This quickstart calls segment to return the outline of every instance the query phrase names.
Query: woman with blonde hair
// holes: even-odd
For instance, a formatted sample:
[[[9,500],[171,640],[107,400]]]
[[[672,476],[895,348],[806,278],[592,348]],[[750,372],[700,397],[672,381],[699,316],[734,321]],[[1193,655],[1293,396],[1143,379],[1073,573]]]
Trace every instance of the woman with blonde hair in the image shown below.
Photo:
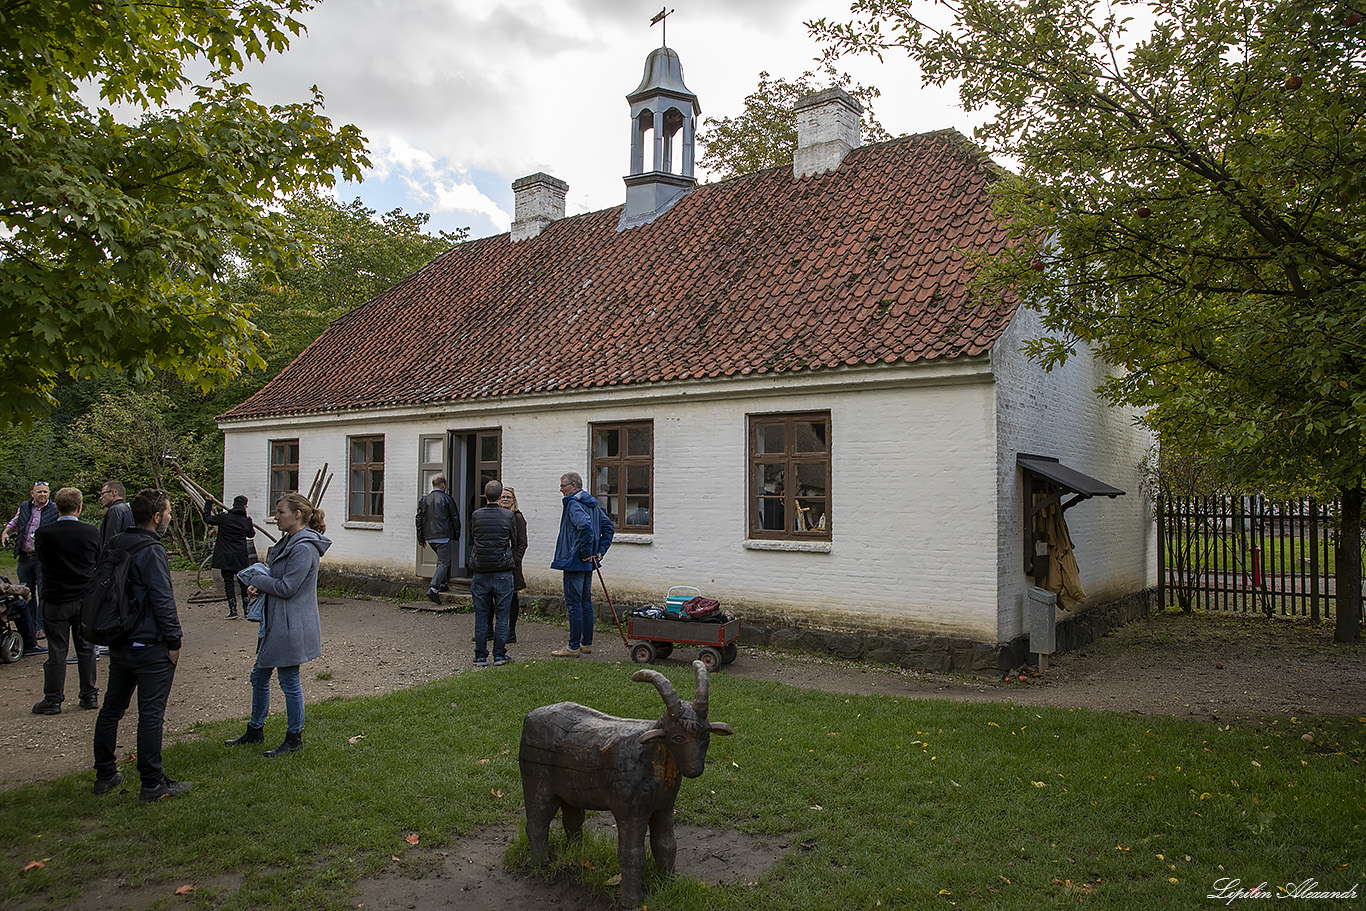
[[[271,673],[275,672],[286,703],[287,727],[285,741],[263,755],[275,757],[301,749],[305,713],[299,666],[321,656],[321,636],[317,592],[319,560],[332,543],[325,535],[324,513],[297,492],[280,497],[274,514],[283,538],[271,548],[268,569],[256,564],[239,573],[239,579],[247,583],[249,596],[265,595],[258,636],[257,657],[249,678],[252,686],[252,711],[245,734],[226,743],[230,746],[264,742],[264,725],[269,714]]]
[[[516,643],[515,627],[520,610],[518,591],[528,588],[523,573],[523,558],[528,546],[527,525],[526,519],[519,509],[514,488],[505,486],[499,500],[500,506],[513,512],[515,520],[517,533],[513,548],[514,566],[514,588],[510,610],[507,643]],[[494,620],[490,615],[490,631]]]

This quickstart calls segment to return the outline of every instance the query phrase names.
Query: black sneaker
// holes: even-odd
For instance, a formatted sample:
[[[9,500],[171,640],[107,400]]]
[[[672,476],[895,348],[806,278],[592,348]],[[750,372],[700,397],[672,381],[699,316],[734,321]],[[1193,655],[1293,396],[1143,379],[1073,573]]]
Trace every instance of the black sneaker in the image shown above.
[[[433,603],[439,605],[443,603],[442,599],[436,591],[428,590],[426,594],[427,599]]]
[[[94,784],[93,791],[94,795],[101,795],[109,792],[123,783],[124,778],[121,773],[116,771],[112,777],[108,778],[101,778],[97,776]]]
[[[46,654],[49,648],[44,644],[40,643],[36,643],[32,646],[26,646],[24,650],[25,655],[38,654]]]
[[[79,698],[79,707],[82,709],[93,710],[99,708],[99,700],[98,695],[90,695]]]
[[[179,795],[189,790],[193,787],[193,782],[181,781],[177,782],[163,776],[161,783],[157,787],[151,788],[143,787],[140,792],[140,798],[144,801],[153,801]]]
[[[512,662],[513,658],[509,655],[505,655],[494,659],[494,666],[499,667]]]
[[[39,715],[56,715],[62,712],[61,702],[46,699],[34,705],[31,713]]]

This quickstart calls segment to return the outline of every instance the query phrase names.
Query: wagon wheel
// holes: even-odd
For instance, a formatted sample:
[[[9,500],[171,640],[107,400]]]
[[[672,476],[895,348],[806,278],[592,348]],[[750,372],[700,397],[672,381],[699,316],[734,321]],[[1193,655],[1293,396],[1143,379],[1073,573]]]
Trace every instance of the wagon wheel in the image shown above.
[[[672,642],[658,642],[654,644],[656,658],[661,660],[667,658],[672,652],[674,647]]]
[[[722,660],[723,664],[729,664],[734,662],[738,656],[738,646],[733,642],[725,645],[721,651]]]
[[[715,671],[721,667],[723,663],[722,653],[718,649],[709,646],[701,649],[699,653],[699,660],[701,660],[709,673]]]
[[[7,663],[13,663],[23,656],[24,651],[22,640],[17,632],[11,631],[0,638],[0,662]]]
[[[201,590],[207,590],[212,588],[219,578],[217,574],[212,568],[212,554],[210,553],[204,557],[199,566],[196,577],[196,581],[197,587]]]
[[[647,664],[652,662],[656,656],[656,648],[649,642],[640,642],[631,647],[631,657],[634,662],[642,664]]]

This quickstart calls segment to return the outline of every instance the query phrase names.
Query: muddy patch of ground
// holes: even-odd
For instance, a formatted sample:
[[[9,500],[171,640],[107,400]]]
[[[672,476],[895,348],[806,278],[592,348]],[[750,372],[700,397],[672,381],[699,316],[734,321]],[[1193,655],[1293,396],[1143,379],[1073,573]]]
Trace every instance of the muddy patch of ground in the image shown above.
[[[600,892],[576,878],[562,875],[551,880],[528,869],[505,869],[504,858],[509,847],[519,835],[517,827],[506,826],[489,829],[427,853],[426,862],[413,856],[424,849],[405,854],[405,871],[395,871],[358,883],[355,907],[369,911],[437,911],[474,908],[503,911],[608,911],[617,907],[618,888]],[[719,830],[689,825],[676,826],[678,846],[675,872],[712,885],[755,882],[789,850],[786,840],[761,840],[730,830]],[[616,833],[610,814],[599,814],[589,818],[585,829],[606,833],[613,842]]]

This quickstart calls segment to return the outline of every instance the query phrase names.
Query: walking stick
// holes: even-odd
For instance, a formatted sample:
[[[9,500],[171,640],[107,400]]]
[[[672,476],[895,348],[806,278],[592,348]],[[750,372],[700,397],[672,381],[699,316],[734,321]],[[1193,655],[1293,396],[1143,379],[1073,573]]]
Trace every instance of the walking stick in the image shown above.
[[[629,641],[626,636],[616,613],[602,574],[600,563],[596,555],[592,559],[605,596],[624,646],[630,648]]]

